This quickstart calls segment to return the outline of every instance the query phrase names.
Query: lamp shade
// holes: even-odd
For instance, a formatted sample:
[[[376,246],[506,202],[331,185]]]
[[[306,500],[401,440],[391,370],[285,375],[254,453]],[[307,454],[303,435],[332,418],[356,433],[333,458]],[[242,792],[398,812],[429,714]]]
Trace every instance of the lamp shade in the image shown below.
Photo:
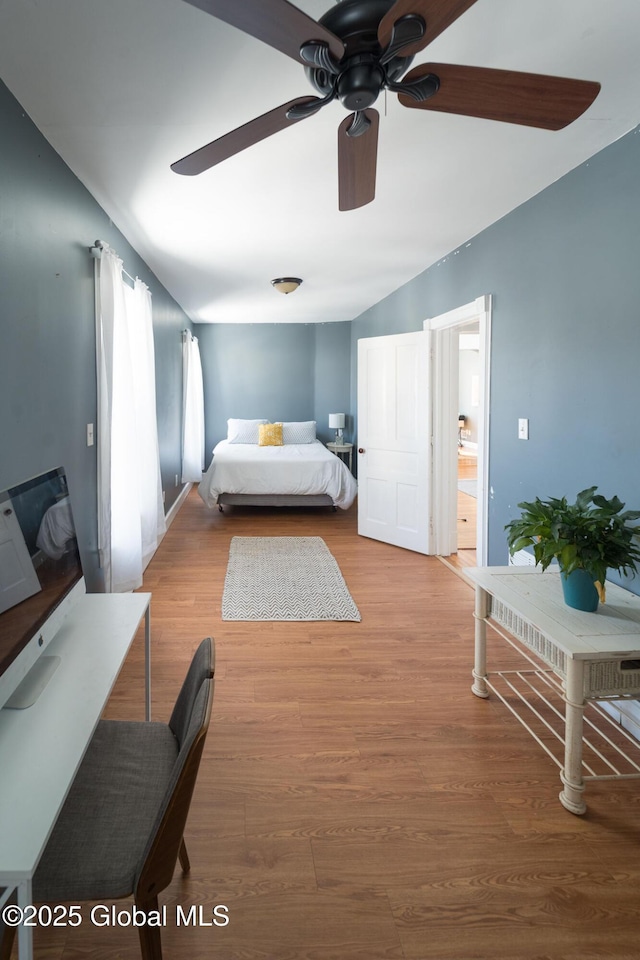
[[[329,427],[333,429],[343,429],[345,425],[345,413],[333,413],[329,415]]]

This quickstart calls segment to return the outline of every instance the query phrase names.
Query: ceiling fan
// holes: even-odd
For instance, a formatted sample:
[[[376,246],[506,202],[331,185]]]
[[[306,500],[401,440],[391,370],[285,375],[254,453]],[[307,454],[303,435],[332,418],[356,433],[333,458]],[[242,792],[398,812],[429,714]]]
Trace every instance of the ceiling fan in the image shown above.
[[[437,63],[422,64],[405,74],[414,57],[478,0],[341,0],[317,21],[286,0],[186,0],[188,3],[274,47],[304,65],[307,77],[320,96],[305,96],[287,102],[193,152],[170,166],[177,174],[196,175],[264,139],[312,115],[337,98],[349,112],[338,129],[339,210],[353,210],[374,200],[375,191],[379,113],[371,107],[384,89],[397,93],[401,104],[407,108],[432,110],[555,130],[559,130],[578,118],[593,102],[601,87],[595,82],[506,70]]]

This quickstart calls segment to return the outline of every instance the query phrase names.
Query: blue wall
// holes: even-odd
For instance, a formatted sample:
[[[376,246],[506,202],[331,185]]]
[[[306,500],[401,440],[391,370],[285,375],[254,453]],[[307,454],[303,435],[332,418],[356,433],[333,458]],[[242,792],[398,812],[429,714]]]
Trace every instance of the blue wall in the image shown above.
[[[226,436],[228,418],[264,418],[272,421],[317,420],[318,439],[329,440],[328,416],[330,412],[349,412],[350,340],[350,323],[329,324],[196,324],[193,330],[199,341],[204,380],[206,441],[205,465],[210,463],[212,447]]]
[[[314,324],[315,357],[314,374],[314,418],[318,423],[318,435],[324,442],[334,439],[335,432],[327,426],[329,413],[344,412],[346,416],[344,434],[344,440],[353,440],[356,408],[350,401],[350,353],[351,323],[346,323]]]
[[[95,333],[93,261],[88,250],[98,238],[116,248],[128,272],[143,279],[152,289],[160,455],[167,510],[181,491],[174,478],[181,473],[182,329],[192,328],[200,343],[205,387],[207,464],[214,444],[226,434],[226,418],[262,416],[274,420],[317,420],[319,438],[329,440],[328,413],[345,411],[354,420],[349,405],[350,324],[346,323],[311,325],[193,325],[96,202],[42,136],[4,85],[0,83],[0,294],[0,393],[3,415],[0,419],[0,490],[60,464],[67,469],[84,569],[89,590],[102,588],[97,553],[96,491],[96,447],[86,447],[86,423],[96,424]]]
[[[117,250],[130,274],[139,276],[151,289],[153,300],[159,439],[167,509],[179,493],[174,476],[180,474],[182,383],[181,330],[190,325],[185,315],[87,191],[41,135],[3,84],[0,85],[0,294],[0,490],[60,464],[67,470],[84,570],[89,590],[99,590],[102,582],[98,567],[96,505],[96,447],[86,447],[86,423],[96,424],[95,324],[93,264],[89,251],[96,238],[106,241]]]
[[[607,495],[618,494],[631,507],[640,509],[640,453],[635,411],[640,335],[639,308],[640,134],[636,129],[348,324],[198,325],[205,380],[207,461],[214,443],[226,434],[226,418],[263,416],[269,419],[317,419],[320,438],[329,440],[328,413],[345,411],[350,417],[351,439],[356,405],[356,350],[358,338],[421,329],[424,320],[490,292],[494,306],[491,355],[489,563],[506,562],[504,524],[516,514],[518,501],[538,496],[573,494],[594,483]],[[90,588],[99,588],[95,519],[96,479],[95,448],[85,447],[85,424],[96,421],[93,266],[88,250],[96,239],[106,240],[120,252],[128,271],[147,281],[153,293],[159,430],[163,480],[169,507],[179,492],[181,411],[181,330],[189,324],[186,317],[98,205],[43,138],[4,86],[0,83],[0,397],[0,489],[61,463],[68,467],[84,563]],[[517,441],[517,417],[530,418],[530,441]]]
[[[355,344],[359,338],[421,329],[423,320],[464,304],[487,292],[493,296],[489,462],[491,496],[489,519],[489,564],[504,564],[507,558],[504,524],[518,514],[517,502],[537,496],[573,496],[581,489],[596,484],[605,496],[619,495],[631,509],[640,509],[640,449],[636,410],[640,338],[640,129],[619,140],[376,305],[352,323],[352,404],[356,394]],[[517,440],[517,418],[530,419],[530,441]],[[639,578],[625,585],[640,593]]]

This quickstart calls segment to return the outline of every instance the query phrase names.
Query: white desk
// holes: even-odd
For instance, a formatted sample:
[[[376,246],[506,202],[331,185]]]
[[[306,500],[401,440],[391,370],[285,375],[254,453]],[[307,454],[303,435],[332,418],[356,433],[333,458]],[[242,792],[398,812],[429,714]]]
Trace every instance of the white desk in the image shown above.
[[[564,807],[574,814],[583,814],[586,809],[583,794],[585,786],[582,770],[583,715],[586,701],[640,695],[640,664],[631,661],[640,661],[640,597],[607,582],[607,600],[594,614],[573,610],[564,603],[559,572],[549,570],[543,573],[534,567],[487,567],[464,570],[475,584],[475,657],[473,693],[480,697],[487,697],[492,685],[487,669],[486,638],[487,621],[503,627],[521,645],[531,650],[561,679],[565,708],[564,762],[560,774],[563,785],[559,798]]]
[[[145,621],[146,693],[146,717],[150,712],[150,593],[129,594],[86,594],[77,602],[45,653],[60,656],[61,662],[35,704],[24,710],[0,709],[0,887],[17,890],[18,906],[24,907],[31,903],[32,878],[55,822],[143,617]],[[32,960],[32,929],[20,926],[18,936],[20,960]]]

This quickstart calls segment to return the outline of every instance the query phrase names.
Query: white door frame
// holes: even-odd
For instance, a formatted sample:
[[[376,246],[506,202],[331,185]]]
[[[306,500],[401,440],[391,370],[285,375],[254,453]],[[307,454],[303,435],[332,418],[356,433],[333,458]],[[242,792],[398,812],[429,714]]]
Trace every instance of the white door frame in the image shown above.
[[[479,329],[479,387],[477,509],[476,554],[478,567],[487,565],[488,513],[488,457],[490,389],[491,296],[487,293],[473,301],[439,316],[425,320],[423,326],[429,332],[432,370],[433,409],[432,430],[432,541],[435,553],[446,556],[454,552],[456,541],[457,463],[457,432],[450,424],[457,424],[458,415],[457,372],[459,359],[457,328],[477,321]]]

